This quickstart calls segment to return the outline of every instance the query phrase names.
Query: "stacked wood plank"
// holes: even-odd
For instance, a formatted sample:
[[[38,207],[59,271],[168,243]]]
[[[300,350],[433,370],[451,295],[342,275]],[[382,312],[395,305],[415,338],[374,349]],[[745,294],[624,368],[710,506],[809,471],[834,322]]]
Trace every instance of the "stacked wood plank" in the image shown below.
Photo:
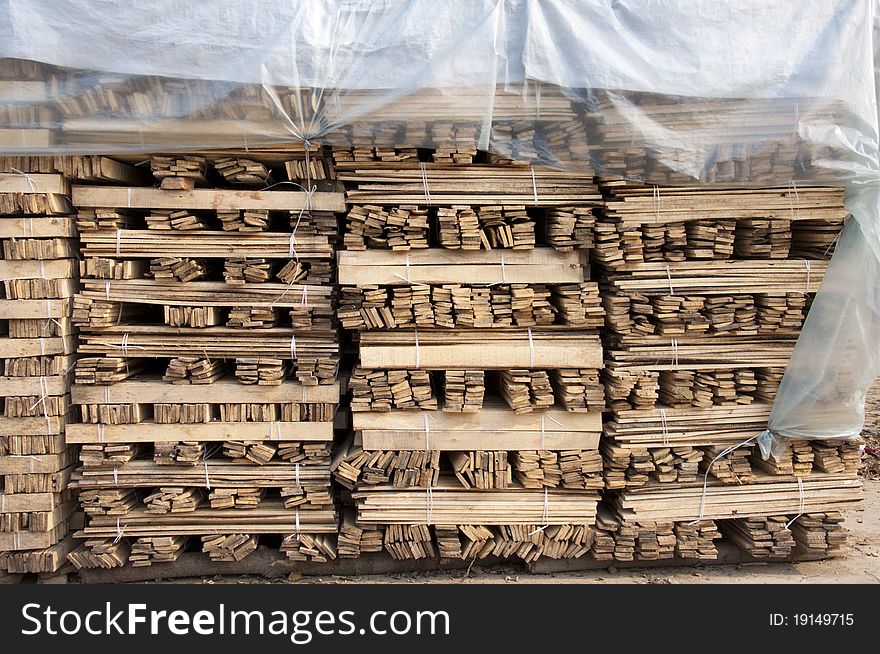
[[[607,528],[602,552],[613,557],[627,556],[627,544],[618,556],[608,545],[634,538],[637,558],[646,524],[667,525],[679,542],[674,549],[680,556],[706,557],[712,550],[693,529],[707,520],[720,520],[723,532],[757,557],[765,546],[757,522],[724,528],[723,521],[740,515],[755,520],[858,505],[860,492],[855,477],[858,444],[844,441],[795,441],[780,459],[763,460],[756,445],[809,306],[826,269],[829,252],[816,246],[829,241],[826,231],[833,224],[839,230],[846,216],[841,188],[806,188],[735,190],[693,187],[657,188],[608,179],[601,183],[608,201],[596,225],[596,257],[601,266],[600,284],[606,319],[606,365],[602,375],[611,412],[600,447],[605,461],[606,500],[613,506],[619,529]],[[794,226],[814,223],[820,225],[821,240],[812,240],[813,229],[794,230]],[[792,549],[778,544],[769,548],[784,555]],[[794,251],[819,258],[795,258]],[[807,235],[807,244],[797,244],[801,235]]]
[[[340,399],[338,336],[335,329],[332,255],[334,240],[310,215],[310,205],[330,213],[342,209],[342,195],[316,192],[308,196],[297,190],[239,190],[211,187],[216,160],[195,154],[152,158],[153,172],[163,183],[162,189],[77,186],[75,203],[99,218],[123,212],[126,222],[89,220],[81,270],[89,277],[75,301],[75,322],[84,331],[71,399],[82,415],[70,438],[82,446],[81,466],[74,478],[90,520],[78,535],[91,541],[73,559],[81,566],[105,565],[104,538],[130,541],[129,564],[143,565],[176,560],[186,549],[199,549],[215,561],[236,561],[255,551],[261,535],[302,536],[336,533],[337,516],[329,471],[333,424]],[[259,183],[229,165],[232,153],[219,165],[223,181],[239,186]],[[114,550],[112,561],[126,558]]]
[[[69,196],[69,179],[57,172],[30,172],[27,161],[11,160],[4,164],[15,171],[0,173],[0,241],[2,248],[0,275],[4,289],[0,305],[0,366],[0,401],[2,405],[0,437],[0,569],[16,573],[54,573],[62,567],[76,543],[67,535],[74,518],[76,503],[68,484],[77,457],[64,438],[71,408],[68,374],[76,347],[77,334],[71,320],[74,294],[78,288],[77,253],[77,231]]]
[[[432,152],[432,161],[420,162],[418,150],[354,150],[337,156],[338,178],[347,184],[349,209],[343,252],[339,252],[339,323],[354,334],[359,360],[350,377],[354,436],[337,448],[333,464],[334,479],[350,490],[358,511],[351,537],[368,525],[385,526],[385,549],[396,558],[461,556],[457,525],[476,530],[495,525],[498,529],[464,547],[468,557],[493,554],[532,560],[546,549],[558,557],[586,554],[597,491],[603,486],[597,435],[605,402],[599,378],[601,351],[596,331],[604,322],[598,286],[588,280],[587,257],[598,194],[592,176],[539,169],[507,162],[475,163],[467,152]],[[523,507],[521,514],[498,512],[509,500]],[[583,509],[576,519],[561,508],[570,501]],[[559,514],[554,514],[553,498],[561,502]],[[531,502],[541,510],[529,517]]]

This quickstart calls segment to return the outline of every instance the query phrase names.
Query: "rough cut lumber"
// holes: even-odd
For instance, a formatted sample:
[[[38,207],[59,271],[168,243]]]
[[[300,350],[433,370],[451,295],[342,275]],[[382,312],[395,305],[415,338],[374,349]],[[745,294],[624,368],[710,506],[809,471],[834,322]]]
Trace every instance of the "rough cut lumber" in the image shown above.
[[[227,210],[259,209],[296,211],[307,208],[316,211],[345,212],[344,196],[340,193],[317,192],[312,194],[308,207],[306,193],[298,192],[215,189],[167,190],[139,187],[74,186],[72,190],[73,205],[80,207],[146,209],[184,209]]]
[[[67,424],[67,441],[72,444],[84,443],[190,441],[221,442],[229,440],[267,441],[331,441],[333,437],[333,424],[329,422],[224,422],[214,421],[194,424],[178,423],[172,426],[145,421],[137,424],[106,425],[100,424]]]
[[[453,250],[433,248],[402,253],[388,250],[340,251],[336,253],[338,268],[338,284],[360,285],[448,284],[466,281],[470,284],[519,283],[579,283],[585,280],[586,255],[581,252],[561,252],[548,248],[510,251],[500,250],[479,251]]]
[[[396,331],[367,331],[360,334],[360,351],[361,365],[366,368],[393,369],[493,369],[520,368],[602,368],[602,348],[597,336],[584,332],[562,331],[542,328],[526,331],[522,329],[473,329]]]

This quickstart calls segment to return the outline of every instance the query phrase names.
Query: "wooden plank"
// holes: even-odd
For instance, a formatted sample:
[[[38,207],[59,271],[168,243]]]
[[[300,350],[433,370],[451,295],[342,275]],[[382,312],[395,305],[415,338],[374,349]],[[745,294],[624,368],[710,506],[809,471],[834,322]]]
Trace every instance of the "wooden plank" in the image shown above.
[[[0,356],[9,358],[44,356],[60,354],[72,354],[75,350],[74,338],[69,336],[54,338],[14,338],[0,337]]]
[[[49,238],[53,237],[72,238],[77,236],[76,221],[75,217],[69,216],[5,216],[0,219],[0,238]]]
[[[218,442],[229,440],[268,441],[333,441],[333,422],[277,422],[255,423],[251,422],[231,423],[216,422],[192,424],[156,424],[151,422],[113,425],[67,424],[66,436],[67,442],[72,444],[93,443],[125,443],[185,441]]]
[[[361,333],[360,344],[361,366],[367,368],[390,369],[494,369],[517,368],[599,368],[603,366],[601,344],[597,336],[590,333],[541,329],[504,331],[497,329],[471,330],[455,329],[451,330],[409,331],[370,331]]]
[[[171,384],[159,378],[149,377],[140,377],[105,386],[91,385],[74,385],[71,389],[72,404],[178,403],[284,403],[293,402],[316,403],[338,403],[340,399],[340,383],[306,386],[288,379],[279,385],[244,385],[233,378],[225,377],[207,385],[189,384]]]
[[[76,259],[45,260],[44,261],[30,260],[0,260],[0,281],[5,281],[19,279],[68,279],[78,277],[78,265]]]
[[[0,80],[0,98],[2,98],[4,103],[21,104],[31,104],[47,102],[51,99],[48,89],[48,83],[44,80]]]
[[[187,209],[220,210],[259,209],[299,211],[307,206],[307,194],[300,192],[217,189],[167,190],[139,187],[107,187],[74,185],[72,191],[73,204],[78,207],[156,209]],[[315,211],[343,212],[345,208],[344,195],[339,193],[315,192],[311,198],[311,209]]]
[[[440,249],[414,250],[407,252],[387,250],[337,251],[338,283],[355,285],[386,284],[402,285],[408,283],[431,284],[461,283],[476,284],[489,284],[502,281],[508,283],[581,283],[585,278],[583,266],[588,262],[584,251],[561,252],[548,248],[538,248],[530,250],[499,250],[477,251]]]
[[[6,455],[0,456],[0,475],[39,474],[50,474],[58,471],[68,466],[74,459],[71,448],[62,453],[37,455]]]
[[[59,319],[69,315],[71,305],[69,299],[59,299],[32,300],[12,299],[0,300],[0,319]]]
[[[55,135],[52,130],[39,128],[31,129],[5,128],[0,128],[0,148],[11,153],[15,152],[19,149],[28,151],[40,148],[48,148],[55,143]]]
[[[540,430],[528,431],[499,428],[495,429],[477,430],[456,430],[430,429],[427,440],[427,449],[442,451],[501,450],[513,451],[520,450],[594,450],[598,448],[601,434],[597,432],[546,432],[542,434]],[[401,429],[365,429],[358,432],[365,450],[410,450],[421,451],[426,450],[426,435],[424,431]]]
[[[0,422],[0,436],[42,436],[59,435],[63,434],[66,422],[66,416],[52,416],[46,417],[42,416],[38,417],[3,418]]]
[[[54,376],[34,377],[18,377],[0,376],[0,397],[19,396],[40,396],[44,394],[51,396],[60,396],[66,394],[69,388],[69,378],[63,374]]]
[[[0,193],[40,193],[64,195],[68,195],[70,191],[69,181],[61,174],[50,174],[28,173],[23,174],[13,173],[0,173]]]

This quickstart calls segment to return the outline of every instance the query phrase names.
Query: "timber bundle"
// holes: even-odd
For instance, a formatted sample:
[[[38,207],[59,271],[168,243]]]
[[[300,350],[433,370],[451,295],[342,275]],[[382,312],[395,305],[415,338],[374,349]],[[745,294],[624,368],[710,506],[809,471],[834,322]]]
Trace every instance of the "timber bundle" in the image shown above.
[[[395,560],[592,559],[611,562],[665,559],[714,560],[725,542],[754,560],[828,556],[846,546],[843,514],[862,505],[859,444],[854,441],[790,440],[787,451],[765,460],[757,442],[846,217],[842,189],[822,186],[736,189],[692,185],[628,148],[615,130],[614,105],[600,98],[602,116],[580,115],[551,93],[533,130],[527,110],[501,95],[496,100],[508,117],[493,126],[511,151],[491,155],[478,149],[473,124],[427,118],[422,126],[400,116],[340,130],[333,147],[313,143],[124,156],[0,157],[0,237],[2,241],[2,388],[0,566],[10,572],[52,574],[69,569],[164,566],[196,551],[222,567],[268,547],[294,563],[388,555]],[[547,138],[576,161],[584,156],[578,133],[585,123],[605,139],[595,153],[606,171],[620,165],[663,187],[532,165],[536,144]],[[737,164],[768,185],[793,175],[777,152],[715,166],[716,182],[741,176]],[[641,106],[671,124],[705,117],[672,113],[643,96]],[[451,147],[427,148],[434,138]]]

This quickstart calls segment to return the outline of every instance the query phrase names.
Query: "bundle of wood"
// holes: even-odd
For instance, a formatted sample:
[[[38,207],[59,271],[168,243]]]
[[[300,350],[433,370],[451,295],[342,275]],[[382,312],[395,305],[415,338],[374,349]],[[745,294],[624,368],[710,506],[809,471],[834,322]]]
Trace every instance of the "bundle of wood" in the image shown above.
[[[714,560],[718,558],[718,551],[714,541],[722,539],[722,534],[714,520],[703,520],[695,523],[676,522],[674,526],[674,532],[676,540],[675,549],[675,556],[683,559]]]
[[[140,279],[147,275],[148,267],[148,262],[141,260],[121,260],[105,257],[90,257],[80,260],[79,265],[80,274],[82,278],[109,279],[119,280]]]
[[[547,326],[557,324],[584,329],[596,328],[602,325],[604,312],[601,306],[598,289],[595,283],[586,282],[579,284],[551,286],[540,284],[497,284],[485,286],[471,286],[458,284],[381,287],[372,285],[342,288],[337,316],[345,329],[359,330],[428,327],[451,328],[455,327],[482,328]]]
[[[137,538],[131,546],[129,561],[133,567],[148,567],[154,563],[175,562],[185,550],[187,542],[187,537],[171,535],[173,536],[154,536]]]
[[[80,232],[87,231],[128,229],[135,223],[135,214],[123,209],[101,208],[84,208],[77,210],[76,221],[77,228]]]
[[[131,546],[126,539],[119,540],[103,538],[89,539],[83,542],[73,551],[67,554],[67,559],[77,570],[94,568],[109,569],[122,567],[128,563],[131,552]],[[81,541],[72,541],[76,544]]]
[[[277,445],[273,443],[268,443],[257,441],[224,441],[223,446],[223,453],[226,457],[234,459],[246,459],[252,462],[260,465],[264,465],[271,461],[275,455],[277,450]]]
[[[441,386],[443,395],[443,403],[442,410],[447,412],[469,413],[478,411],[482,408],[485,394],[485,372],[480,370],[445,370],[442,376]]]
[[[211,488],[208,497],[211,508],[216,509],[239,508],[252,508],[258,506],[265,495],[265,489],[261,488]]]
[[[370,248],[386,248],[394,250],[404,250],[428,248],[428,210],[414,205],[402,205],[385,210],[381,205],[352,205],[346,216],[343,244],[346,250],[364,250]]]
[[[2,250],[4,259],[12,261],[36,260],[43,261],[76,257],[76,240],[67,238],[11,238],[2,240]]]
[[[232,307],[229,311],[226,323],[226,327],[249,329],[259,329],[270,328],[276,326],[278,319],[278,313],[273,307]]]
[[[165,257],[150,260],[148,276],[158,280],[174,280],[185,282],[206,278],[208,274],[207,264],[204,260],[175,257]]]
[[[144,449],[141,444],[133,443],[115,443],[113,444],[84,444],[80,446],[79,457],[85,468],[95,469],[102,468],[110,468],[117,469],[137,457]]]
[[[151,170],[155,178],[161,181],[161,188],[171,190],[184,190],[193,189],[197,183],[204,183],[207,170],[206,158],[195,155],[176,155],[174,156],[151,156],[150,161]]]
[[[136,492],[131,489],[110,489],[86,490],[82,491],[79,496],[79,503],[83,511],[90,516],[102,515],[113,516],[125,515],[141,504]]]
[[[268,259],[263,258],[255,259],[248,259],[228,258],[224,260],[223,278],[226,284],[239,285],[243,285],[247,283],[261,283],[268,282],[272,274],[272,262]]]
[[[700,466],[704,456],[703,452],[697,448],[685,446],[658,448],[636,447],[624,447],[616,444],[611,440],[603,440],[600,446],[604,462],[603,474],[606,489],[618,489],[643,486],[652,481],[659,483],[690,483],[696,481]]]
[[[238,534],[201,536],[202,551],[208,554],[211,560],[217,562],[225,562],[240,561],[257,549],[259,540],[257,535],[252,535]]]
[[[786,559],[790,557],[796,544],[789,526],[790,519],[786,516],[768,516],[725,520],[720,522],[725,539],[731,541],[742,550],[757,559]]]
[[[206,447],[204,443],[191,441],[186,442],[162,441],[153,444],[153,460],[158,465],[178,465],[195,466],[204,461],[206,457]]]
[[[193,384],[198,385],[211,384],[225,375],[225,365],[222,360],[212,359],[195,356],[179,356],[170,360],[162,380],[174,384]]]
[[[434,558],[436,554],[430,529],[427,524],[390,524],[385,527],[384,534],[384,550],[395,560],[417,560],[425,558]]]
[[[555,249],[561,251],[567,251],[577,249],[591,249],[594,245],[594,234],[596,219],[593,208],[587,207],[568,207],[562,206],[548,209],[546,217],[545,230],[546,242]]]
[[[375,526],[361,526],[357,524],[355,508],[347,507],[344,511],[338,534],[338,558],[358,558],[363,554],[381,552],[383,548],[384,528]]]
[[[347,450],[343,449],[334,461],[331,467],[334,477],[339,483],[348,488],[354,488],[355,484],[374,486],[389,484],[397,488],[432,487],[437,484],[440,472],[440,451],[364,451],[358,445]]]
[[[288,366],[284,359],[239,357],[235,359],[234,376],[243,384],[272,385],[280,385],[288,375]]]
[[[543,370],[513,369],[499,371],[498,377],[501,394],[513,411],[518,414],[545,409],[553,405],[555,401],[553,390],[548,372]]]
[[[602,489],[605,485],[602,477],[603,467],[602,455],[596,450],[562,450],[558,451],[542,450],[538,451],[518,450],[512,453],[511,464],[514,476],[524,488],[560,488],[581,490]]]
[[[352,412],[367,411],[389,411],[393,409],[407,409],[411,408],[428,409],[438,409],[437,398],[432,389],[431,377],[427,371],[417,370],[380,370],[355,368],[352,372],[349,384],[352,394],[351,408]]]
[[[239,157],[221,157],[211,160],[212,167],[222,175],[226,182],[234,185],[253,186],[263,186],[271,184],[271,172],[264,163],[250,159]]]
[[[337,536],[330,534],[308,534],[302,533],[285,536],[279,549],[286,554],[288,560],[302,562],[310,561],[320,563],[324,563],[337,558]]]
[[[482,490],[503,489],[510,487],[513,479],[512,469],[508,461],[508,453],[504,451],[467,451],[465,452],[451,452],[447,453],[453,472],[460,483],[466,488],[474,488]],[[436,475],[431,485],[436,484]]]
[[[145,218],[146,225],[148,230],[169,230],[194,231],[207,230],[208,226],[203,216],[189,210],[167,210],[153,209]]]
[[[773,455],[765,460],[758,452],[753,453],[751,461],[753,467],[773,474],[801,477],[807,475],[812,471],[815,457],[809,440],[788,439],[788,448],[779,448],[783,451],[775,451]]]
[[[4,403],[2,415],[6,418],[13,418],[41,416],[45,417],[54,416],[64,416],[68,413],[69,401],[69,395],[52,396],[48,395],[20,396],[7,395],[4,399]]]
[[[178,403],[155,403],[153,407],[153,423],[158,424],[195,424],[212,422],[215,418],[214,405],[205,403],[194,404]]]
[[[139,319],[143,316],[143,309],[137,306],[114,301],[108,301],[89,298],[78,295],[73,298],[73,306],[71,320],[75,326],[82,327],[97,328],[122,324],[126,324]]]
[[[270,221],[269,211],[265,209],[251,209],[249,210],[217,210],[217,217],[221,224],[221,229],[225,232],[237,231],[238,232],[263,232],[268,228]]]
[[[786,333],[798,333],[805,317],[806,297],[801,293],[789,293],[783,296],[775,296],[763,294],[709,297],[664,295],[651,297],[633,293],[624,295],[607,295],[603,298],[607,326],[619,335],[646,335],[655,334],[669,336],[688,334],[740,334],[744,335]]]
[[[201,489],[181,487],[161,487],[146,495],[142,500],[147,512],[160,514],[171,513],[181,513],[195,511],[204,499]]]
[[[798,516],[790,526],[791,533],[797,545],[798,550],[809,556],[827,556],[839,553],[847,543],[848,533],[843,525],[844,517],[839,511],[809,512]]]
[[[854,474],[859,470],[861,463],[861,457],[860,450],[862,442],[858,439],[845,441],[835,440],[820,440],[810,441],[814,456],[813,464],[815,469],[825,472]]]
[[[217,307],[165,306],[163,307],[164,319],[164,324],[175,327],[182,327],[201,328],[215,326],[222,324],[223,320],[222,311]],[[112,324],[120,324],[119,321]]]
[[[80,404],[81,422],[89,424],[138,424],[147,417],[145,405],[132,403],[130,404]]]

